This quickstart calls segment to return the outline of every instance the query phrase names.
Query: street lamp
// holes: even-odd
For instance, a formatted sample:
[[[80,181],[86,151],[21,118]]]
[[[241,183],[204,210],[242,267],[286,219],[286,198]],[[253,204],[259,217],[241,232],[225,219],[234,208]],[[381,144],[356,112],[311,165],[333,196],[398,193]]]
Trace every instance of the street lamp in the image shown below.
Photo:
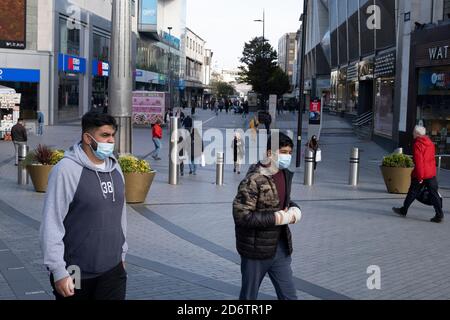
[[[255,22],[262,22],[263,24],[263,43],[265,40],[265,10],[263,10],[263,18],[261,19],[257,19],[253,21]]]

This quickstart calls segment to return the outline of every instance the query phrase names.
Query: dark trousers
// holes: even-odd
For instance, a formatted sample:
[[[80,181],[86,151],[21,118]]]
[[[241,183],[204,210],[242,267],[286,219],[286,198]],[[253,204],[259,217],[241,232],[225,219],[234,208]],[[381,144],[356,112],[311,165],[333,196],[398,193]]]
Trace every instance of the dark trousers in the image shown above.
[[[274,286],[279,300],[297,300],[296,290],[293,282],[291,264],[292,260],[285,243],[284,245],[280,240],[278,245],[276,254],[273,259],[261,260],[254,260],[241,257],[242,288],[240,294],[240,300],[255,300],[257,299],[260,286],[267,272]]]
[[[404,213],[406,213],[411,205],[417,197],[422,189],[423,185],[427,186],[430,191],[431,199],[437,217],[442,218],[444,216],[438,192],[438,185],[436,177],[429,179],[423,181],[423,184],[420,184],[418,180],[412,177],[411,185],[409,189],[408,193],[403,206]]]
[[[53,275],[50,276],[50,280],[56,300],[125,300],[126,290],[127,274],[122,263],[98,277],[89,279],[81,279],[81,289],[75,289],[75,296],[65,298],[56,291],[54,283]]]

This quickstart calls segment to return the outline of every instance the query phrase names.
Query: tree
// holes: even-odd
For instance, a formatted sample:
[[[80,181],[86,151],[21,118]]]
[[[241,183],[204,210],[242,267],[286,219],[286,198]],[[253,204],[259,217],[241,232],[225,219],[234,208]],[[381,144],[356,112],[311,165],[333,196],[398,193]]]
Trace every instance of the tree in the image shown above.
[[[270,81],[277,69],[277,53],[268,42],[261,37],[256,37],[244,45],[243,55],[240,61],[244,64],[239,67],[240,71],[239,76],[240,76],[239,81],[242,83],[246,83],[252,86],[254,91],[262,95],[264,103],[268,98],[271,91],[270,85]]]
[[[270,94],[275,94],[279,96],[280,96],[288,92],[291,88],[290,84],[289,77],[280,67],[277,67],[269,80],[269,85],[270,89],[269,90]]]
[[[235,94],[235,89],[232,85],[222,81],[213,81],[211,85],[212,85],[214,95],[215,95],[218,97],[226,97],[231,96]]]

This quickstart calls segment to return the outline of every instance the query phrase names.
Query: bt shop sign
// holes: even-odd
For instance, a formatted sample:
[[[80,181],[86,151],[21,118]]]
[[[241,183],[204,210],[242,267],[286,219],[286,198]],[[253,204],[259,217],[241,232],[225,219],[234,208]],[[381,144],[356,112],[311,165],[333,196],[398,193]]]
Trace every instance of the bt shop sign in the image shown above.
[[[67,55],[60,53],[58,57],[58,70],[61,71],[73,73],[79,73],[84,74],[86,71],[86,59],[74,56]]]

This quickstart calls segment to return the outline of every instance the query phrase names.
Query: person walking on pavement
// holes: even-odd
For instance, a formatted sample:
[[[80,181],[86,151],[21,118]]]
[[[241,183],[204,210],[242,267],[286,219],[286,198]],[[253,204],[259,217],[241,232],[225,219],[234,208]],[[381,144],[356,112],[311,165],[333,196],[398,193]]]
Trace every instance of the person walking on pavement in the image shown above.
[[[269,137],[267,147],[267,157],[264,161],[250,167],[246,177],[239,185],[238,191],[233,203],[233,216],[235,224],[236,244],[237,250],[241,257],[241,265],[242,285],[240,293],[240,300],[256,300],[261,283],[267,272],[275,288],[279,300],[297,300],[296,289],[292,278],[291,257],[293,251],[292,238],[288,225],[297,223],[301,218],[301,211],[298,205],[291,201],[290,195],[293,175],[288,169],[290,165],[294,143],[286,134],[279,133],[279,150],[272,150],[272,139],[277,139],[276,134]]]
[[[19,118],[17,123],[11,128],[11,136],[15,149],[15,164],[17,167],[18,163],[18,157],[19,149],[20,145],[26,145],[28,140],[27,133],[25,126],[24,120],[23,118]]]
[[[232,142],[233,155],[234,163],[234,172],[240,174],[241,165],[242,165],[244,157],[245,157],[245,150],[244,141],[241,136],[240,132],[235,131],[235,135]]]
[[[444,217],[441,200],[438,191],[438,183],[436,177],[436,170],[435,147],[432,141],[426,134],[426,129],[422,126],[416,126],[413,133],[414,140],[413,149],[413,158],[415,166],[412,176],[411,183],[406,199],[404,201],[403,207],[399,208],[393,208],[393,211],[400,216],[406,217],[409,208],[420,193],[424,187],[429,189],[431,201],[435,210],[435,217],[431,218],[431,222],[439,223],[443,221]]]
[[[161,144],[162,134],[163,134],[162,129],[160,125],[160,121],[158,119],[155,124],[152,125],[152,138],[155,148],[150,154],[150,156],[152,156],[154,160],[161,160],[161,158],[159,158],[159,152],[161,148]]]
[[[191,117],[189,115],[185,117],[183,124],[185,129],[189,131],[191,131],[193,125],[193,121]]]
[[[189,167],[190,171],[189,174],[197,175],[196,174],[197,168],[197,164],[200,160],[203,152],[204,150],[204,146],[201,135],[200,134],[198,130],[199,129],[194,128],[191,130],[191,134],[190,159]]]
[[[42,136],[43,135],[44,119],[44,113],[41,111],[37,111],[37,119],[38,125],[37,134],[38,136]]]
[[[313,151],[314,157],[314,169],[315,171],[317,167],[318,157],[318,153],[320,152],[318,140],[316,135],[313,135],[307,145],[308,148]],[[321,155],[320,156],[321,158]]]
[[[117,160],[113,154],[117,124],[115,119],[109,115],[90,111],[82,117],[82,134],[81,141],[73,146],[65,153],[64,158],[51,170],[43,211],[43,216],[40,232],[40,241],[44,258],[44,263],[50,274],[50,281],[56,300],[125,300],[127,276],[125,269],[125,258],[128,248],[126,240],[126,210],[124,180],[123,174]],[[70,274],[72,270],[79,271],[75,274],[81,282],[81,286],[76,288]]]

